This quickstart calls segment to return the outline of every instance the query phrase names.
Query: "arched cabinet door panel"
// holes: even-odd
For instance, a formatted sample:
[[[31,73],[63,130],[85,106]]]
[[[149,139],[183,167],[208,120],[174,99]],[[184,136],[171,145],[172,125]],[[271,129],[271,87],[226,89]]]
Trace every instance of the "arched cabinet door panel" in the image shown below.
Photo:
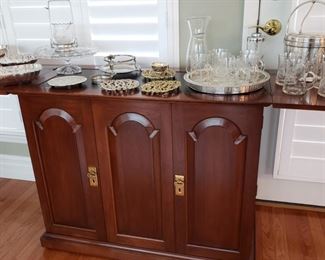
[[[47,231],[50,232],[68,235],[72,234],[77,236],[94,239],[105,239],[105,232],[99,187],[90,186],[89,180],[87,176],[89,166],[97,167],[96,151],[91,123],[91,113],[86,114],[85,111],[89,109],[89,105],[79,104],[73,102],[61,100],[60,104],[52,100],[34,100],[31,98],[21,98],[21,104],[28,136],[31,154],[33,158],[35,173],[40,192],[44,193],[42,204],[44,213],[45,211]]]
[[[187,106],[175,105],[173,111],[174,115],[173,128],[175,171],[184,176],[185,190],[184,196],[176,196],[176,233],[177,247],[180,253],[216,259],[249,259],[241,257],[241,246],[242,242],[241,231],[246,221],[243,221],[246,167],[249,159],[247,150],[249,138],[246,131],[248,128],[244,119],[235,112],[229,113],[227,107],[210,105],[206,107],[192,106],[191,111]]]
[[[171,134],[169,105],[159,105],[152,103],[129,102],[127,103],[118,102],[100,103],[94,103],[93,107],[100,162],[100,168],[104,170],[106,176],[101,176],[104,185],[103,197],[109,223],[108,228],[109,240],[121,244],[159,250],[173,250],[173,244],[173,189],[171,157]]]

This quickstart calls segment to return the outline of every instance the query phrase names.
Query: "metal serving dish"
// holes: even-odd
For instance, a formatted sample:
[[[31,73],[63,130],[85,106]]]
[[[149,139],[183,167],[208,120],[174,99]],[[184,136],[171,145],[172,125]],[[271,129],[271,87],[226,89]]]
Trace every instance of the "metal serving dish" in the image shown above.
[[[320,57],[315,59],[321,59],[322,56],[325,55],[325,35],[323,32],[317,33],[304,33],[303,30],[304,24],[308,17],[312,18],[312,16],[310,15],[316,4],[325,6],[325,2],[318,0],[309,0],[311,1],[306,1],[300,4],[294,9],[290,15],[287,23],[287,27],[286,34],[284,39],[285,47],[285,52],[290,53],[294,53],[298,54],[304,58],[306,58],[311,62],[316,57]],[[294,18],[294,14],[303,6],[310,5],[309,9],[301,23],[300,27],[299,32],[289,32],[291,20]]]
[[[35,64],[28,64],[13,66],[0,67],[0,86],[7,86],[14,85],[25,84],[29,83],[37,77],[42,68],[42,65],[37,63],[33,63]]]
[[[188,73],[184,75],[184,79],[187,84],[187,86],[196,91],[209,94],[217,94],[228,95],[241,94],[253,92],[262,89],[270,80],[270,74],[264,71],[260,71],[259,70],[257,79],[258,78],[255,82],[234,86],[229,87],[229,86],[218,85],[214,85],[210,83],[204,82],[199,82],[193,81]]]
[[[15,56],[7,56],[0,58],[0,65],[5,66],[12,66],[25,64],[29,64],[36,63],[38,59],[31,55],[17,55]]]

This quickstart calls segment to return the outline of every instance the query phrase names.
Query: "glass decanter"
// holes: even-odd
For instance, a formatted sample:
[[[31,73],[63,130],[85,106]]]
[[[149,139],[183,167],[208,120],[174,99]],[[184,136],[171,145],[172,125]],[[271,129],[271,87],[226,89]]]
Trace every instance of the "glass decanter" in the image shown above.
[[[209,22],[211,18],[209,17],[192,17],[187,20],[190,32],[190,39],[188,45],[186,59],[186,72],[190,73],[197,69],[196,68],[197,65],[202,66],[202,57],[206,57],[208,53],[206,38],[206,33]]]

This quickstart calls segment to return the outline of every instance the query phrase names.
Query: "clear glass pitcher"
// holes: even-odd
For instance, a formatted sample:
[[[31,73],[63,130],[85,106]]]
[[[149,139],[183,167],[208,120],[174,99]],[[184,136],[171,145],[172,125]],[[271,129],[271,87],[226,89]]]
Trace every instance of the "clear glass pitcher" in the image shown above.
[[[208,51],[206,39],[206,32],[209,22],[211,18],[209,17],[192,17],[187,19],[188,24],[190,32],[190,39],[188,45],[186,59],[186,71],[189,73],[195,70],[195,66],[202,63],[201,59],[207,55]]]
[[[77,43],[76,34],[73,15],[72,8],[70,0],[49,0],[48,3],[49,17],[51,29],[51,46],[57,51],[72,51],[77,47]]]

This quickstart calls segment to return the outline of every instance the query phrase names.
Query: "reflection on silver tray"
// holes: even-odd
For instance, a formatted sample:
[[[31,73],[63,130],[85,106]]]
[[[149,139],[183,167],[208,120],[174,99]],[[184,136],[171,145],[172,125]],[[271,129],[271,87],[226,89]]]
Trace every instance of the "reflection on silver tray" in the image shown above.
[[[210,94],[221,94],[226,95],[241,94],[253,92],[262,89],[265,85],[270,79],[270,74],[264,71],[258,71],[258,80],[255,81],[257,82],[252,83],[248,83],[235,86],[213,85],[210,83],[193,81],[190,77],[189,73],[188,73],[184,75],[184,79],[188,86],[192,89],[199,92]]]
[[[83,76],[64,76],[60,77],[57,77],[52,79],[47,82],[51,87],[58,88],[63,88],[76,86],[81,84],[87,81],[87,78]]]
[[[0,58],[0,64],[3,66],[11,66],[25,64],[31,64],[36,62],[37,60],[38,59],[31,55],[18,55],[14,56],[7,56]]]
[[[28,64],[12,66],[0,67],[0,86],[6,86],[29,83],[37,77],[42,68],[41,64],[36,63],[34,64]]]

